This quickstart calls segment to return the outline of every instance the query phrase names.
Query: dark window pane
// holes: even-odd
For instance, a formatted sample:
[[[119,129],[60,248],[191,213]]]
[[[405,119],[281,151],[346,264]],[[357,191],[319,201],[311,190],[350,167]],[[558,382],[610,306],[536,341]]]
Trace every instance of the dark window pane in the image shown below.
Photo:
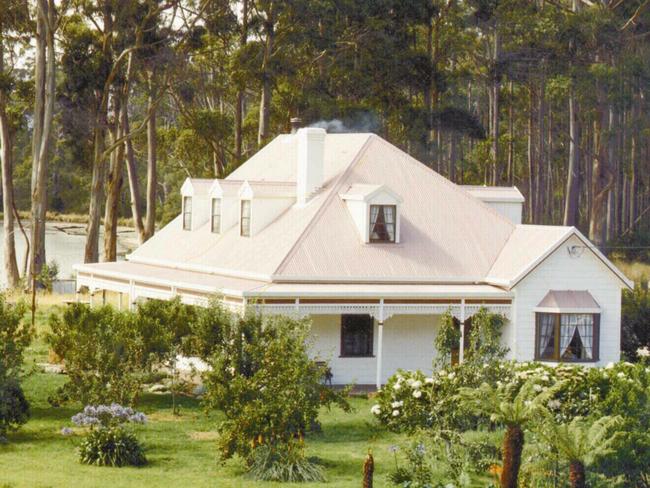
[[[553,314],[547,314],[543,313],[539,314],[538,327],[538,357],[541,359],[553,359],[555,356],[555,326],[556,316]]]
[[[373,330],[374,322],[372,317],[368,315],[341,315],[341,356],[372,356],[373,352]]]

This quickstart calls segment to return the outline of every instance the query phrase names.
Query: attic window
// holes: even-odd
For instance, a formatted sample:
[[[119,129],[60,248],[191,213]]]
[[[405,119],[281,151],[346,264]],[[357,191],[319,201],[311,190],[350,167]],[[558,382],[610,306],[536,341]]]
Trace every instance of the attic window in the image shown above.
[[[369,238],[370,242],[395,242],[396,216],[396,205],[370,205],[369,213],[369,221],[370,225],[369,230]]]
[[[221,198],[212,198],[211,219],[211,232],[217,234],[221,233]]]
[[[191,230],[192,210],[192,198],[187,196],[183,198],[183,230]]]
[[[250,232],[251,210],[251,204],[250,200],[241,200],[240,219],[240,235],[244,237],[250,237]]]

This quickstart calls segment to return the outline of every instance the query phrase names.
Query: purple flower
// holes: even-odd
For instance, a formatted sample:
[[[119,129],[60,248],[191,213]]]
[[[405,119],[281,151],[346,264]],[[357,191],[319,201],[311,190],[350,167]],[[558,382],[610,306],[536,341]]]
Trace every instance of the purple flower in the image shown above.
[[[73,434],[74,433],[72,429],[69,427],[63,427],[60,432],[62,436],[69,436]]]

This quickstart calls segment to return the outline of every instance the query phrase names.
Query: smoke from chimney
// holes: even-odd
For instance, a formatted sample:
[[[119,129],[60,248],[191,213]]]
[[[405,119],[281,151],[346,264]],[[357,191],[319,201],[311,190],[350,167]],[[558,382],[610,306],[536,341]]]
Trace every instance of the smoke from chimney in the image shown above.
[[[362,112],[344,121],[340,119],[320,120],[309,125],[309,127],[325,129],[328,133],[344,133],[367,132],[371,132],[375,133],[379,132],[380,125],[378,119],[373,113],[367,112]]]

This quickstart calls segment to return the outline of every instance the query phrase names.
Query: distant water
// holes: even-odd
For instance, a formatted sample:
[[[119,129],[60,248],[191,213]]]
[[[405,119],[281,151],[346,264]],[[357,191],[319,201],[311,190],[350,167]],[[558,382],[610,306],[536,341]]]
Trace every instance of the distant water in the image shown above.
[[[45,241],[46,253],[46,259],[48,263],[54,260],[59,266],[59,279],[67,279],[73,277],[73,265],[83,261],[86,240],[85,231],[85,225],[60,222],[47,222],[46,227],[46,237]],[[134,248],[135,233],[121,228],[118,237],[118,259],[124,259],[124,255]],[[15,237],[18,266],[22,276],[23,265],[26,248],[25,239],[17,225],[16,227]],[[2,263],[0,263],[0,286],[4,287],[6,283],[6,277]],[[4,229],[0,222],[0,246],[4,254]],[[103,234],[100,238],[100,257],[103,252]],[[28,235],[30,231],[27,225],[25,229]]]

